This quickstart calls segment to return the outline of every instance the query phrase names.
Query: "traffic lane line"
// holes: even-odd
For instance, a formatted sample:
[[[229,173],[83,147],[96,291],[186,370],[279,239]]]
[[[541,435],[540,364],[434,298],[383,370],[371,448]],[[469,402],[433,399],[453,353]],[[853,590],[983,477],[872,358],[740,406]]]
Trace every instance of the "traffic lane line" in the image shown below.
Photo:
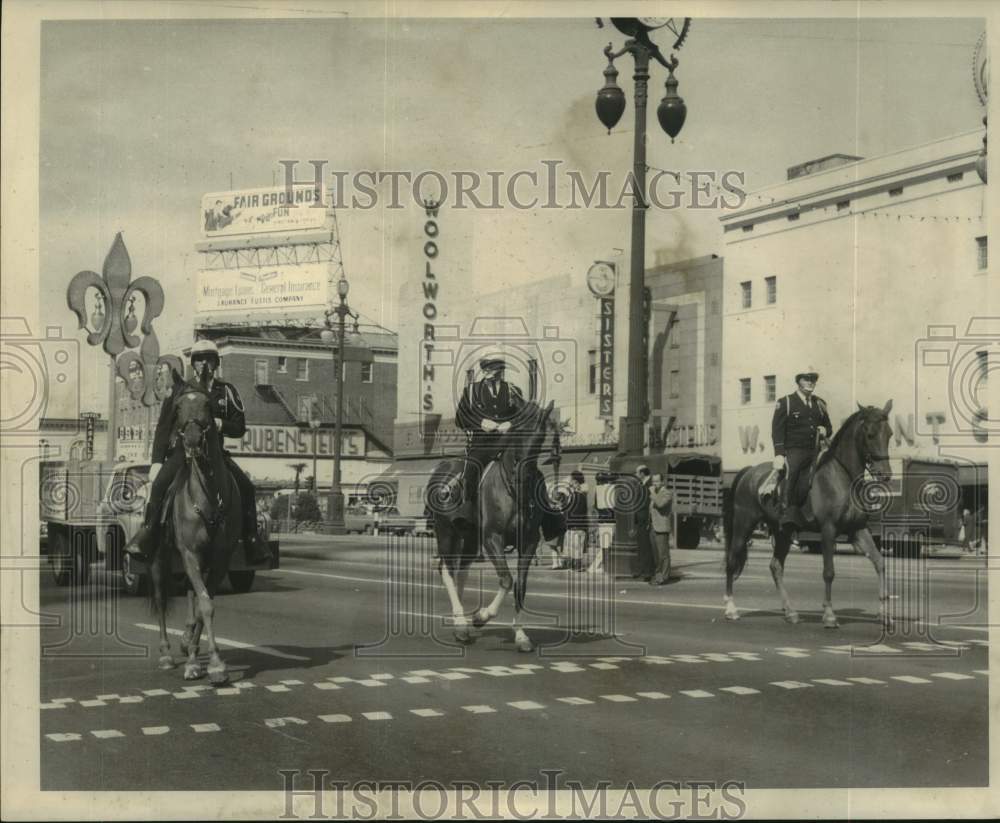
[[[251,651],[282,659],[303,662],[309,662],[310,658],[279,651],[270,647],[252,644],[225,638],[216,635],[216,644]],[[150,631],[159,632],[159,627],[153,624],[141,623],[134,623],[136,627]],[[183,636],[184,631],[173,628],[167,628],[167,634],[177,636]],[[203,631],[202,644],[205,640],[205,636]]]
[[[699,609],[722,613],[725,608],[720,604],[710,604],[660,600],[653,601],[617,596],[614,602],[632,605],[687,609]],[[384,578],[379,579],[297,569],[280,569],[272,571],[282,574],[292,574],[354,582],[373,583],[384,587],[389,581]],[[938,629],[954,629],[977,632],[989,633],[989,626],[976,625],[942,624],[926,621],[917,621],[917,625]],[[399,583],[411,587],[445,590],[441,582],[425,583],[411,580]],[[569,595],[565,591],[557,593],[537,591],[530,592],[533,597],[567,600]],[[763,609],[741,608],[742,615],[759,614],[769,614],[782,615],[778,609]],[[464,590],[490,594],[495,593],[496,587],[486,588],[468,583]],[[878,624],[882,621],[878,618],[858,617],[851,615],[850,622]],[[821,610],[808,610],[798,609],[799,615],[823,615]],[[630,585],[622,580],[618,585]]]

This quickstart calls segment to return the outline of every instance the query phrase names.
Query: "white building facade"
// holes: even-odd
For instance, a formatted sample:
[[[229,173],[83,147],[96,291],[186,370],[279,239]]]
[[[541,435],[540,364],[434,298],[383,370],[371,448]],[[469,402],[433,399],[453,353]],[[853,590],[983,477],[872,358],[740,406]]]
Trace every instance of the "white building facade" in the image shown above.
[[[723,217],[725,270],[724,274],[722,385],[722,458],[728,476],[743,466],[772,459],[771,419],[776,399],[794,390],[794,374],[811,367],[821,374],[816,393],[827,401],[835,428],[860,404],[881,406],[892,399],[892,457],[951,458],[967,464],[986,465],[988,447],[1000,439],[1000,431],[989,435],[985,414],[987,365],[1000,337],[1000,322],[991,316],[990,287],[996,285],[988,260],[986,190],[973,168],[983,142],[981,129],[872,159],[841,158],[834,167],[812,172],[808,165],[789,170],[789,181],[749,194],[744,207]]]

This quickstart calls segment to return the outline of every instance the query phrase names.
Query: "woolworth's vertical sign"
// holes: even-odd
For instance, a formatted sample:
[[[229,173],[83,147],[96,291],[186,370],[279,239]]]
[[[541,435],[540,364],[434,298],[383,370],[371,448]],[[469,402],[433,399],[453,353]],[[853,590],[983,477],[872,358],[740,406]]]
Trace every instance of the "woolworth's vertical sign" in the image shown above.
[[[435,409],[434,398],[434,381],[435,373],[433,359],[437,310],[438,279],[432,267],[439,253],[438,241],[439,227],[436,219],[439,213],[439,204],[432,201],[424,201],[426,219],[423,229],[425,240],[423,247],[424,263],[423,295],[424,301],[422,306],[423,330],[421,346],[421,384],[422,390],[421,407],[423,411],[433,413]]]

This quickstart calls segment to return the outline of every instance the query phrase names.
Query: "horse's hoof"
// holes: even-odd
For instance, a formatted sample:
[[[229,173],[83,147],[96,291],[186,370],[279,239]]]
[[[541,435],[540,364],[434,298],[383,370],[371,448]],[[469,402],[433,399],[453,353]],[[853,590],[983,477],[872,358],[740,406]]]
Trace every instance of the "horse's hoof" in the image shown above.
[[[218,687],[220,686],[224,686],[229,683],[229,676],[224,666],[223,668],[214,670],[210,667],[208,672],[211,685]]]
[[[725,618],[730,621],[738,621],[740,618],[740,613],[735,609],[730,610],[725,610]]]
[[[840,629],[840,624],[836,618],[830,619],[824,618],[823,623],[824,627],[828,629]]]
[[[520,653],[530,653],[534,652],[534,648],[533,644],[529,641],[523,641],[516,644],[517,651]]]
[[[454,631],[454,637],[457,642],[463,645],[469,645],[474,642],[474,639],[468,630]]]
[[[472,625],[476,628],[481,628],[488,622],[490,618],[488,616],[484,617],[482,611],[477,611],[472,619]]]
[[[794,624],[799,624],[800,620],[798,613],[794,611],[790,611],[785,613],[785,619],[787,623]]]
[[[202,678],[203,673],[199,664],[185,664],[184,675],[183,674],[185,680],[196,680]]]
[[[175,666],[174,660],[168,655],[164,655],[159,658],[158,667],[160,670],[167,671],[172,670]]]

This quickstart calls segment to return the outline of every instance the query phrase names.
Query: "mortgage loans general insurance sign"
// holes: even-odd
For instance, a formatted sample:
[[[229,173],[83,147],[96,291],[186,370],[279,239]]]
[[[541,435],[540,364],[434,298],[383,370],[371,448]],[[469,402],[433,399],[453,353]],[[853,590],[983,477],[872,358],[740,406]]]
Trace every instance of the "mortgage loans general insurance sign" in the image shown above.
[[[200,315],[209,315],[223,319],[226,315],[243,319],[278,314],[296,314],[304,312],[320,315],[327,306],[329,262],[312,262],[300,264],[285,264],[274,266],[210,269],[199,270],[196,297],[196,312]]]
[[[274,232],[289,232],[321,229],[326,225],[327,212],[323,187],[317,188],[315,183],[300,184],[288,187],[282,186],[205,194],[202,199],[200,220],[203,237],[210,240]]]

